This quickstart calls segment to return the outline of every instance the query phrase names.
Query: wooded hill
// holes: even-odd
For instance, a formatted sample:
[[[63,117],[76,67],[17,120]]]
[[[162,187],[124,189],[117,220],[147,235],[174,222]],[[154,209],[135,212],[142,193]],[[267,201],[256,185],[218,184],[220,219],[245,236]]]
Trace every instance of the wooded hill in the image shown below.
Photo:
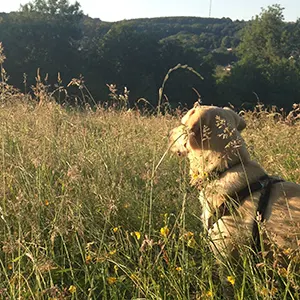
[[[58,85],[67,85],[73,77],[81,78],[79,86],[84,82],[94,99],[87,100],[90,96],[85,97],[85,101],[107,102],[109,92],[106,84],[117,84],[118,93],[122,93],[125,86],[130,90],[129,99],[132,104],[142,97],[155,106],[158,100],[158,91],[169,69],[179,64],[190,66],[195,72],[182,68],[171,73],[165,86],[163,99],[175,106],[186,103],[190,106],[198,97],[193,88],[199,92],[204,103],[208,104],[225,105],[229,102],[236,106],[250,107],[260,101],[267,104],[273,104],[289,109],[294,102],[299,102],[300,90],[300,66],[299,62],[300,30],[300,22],[285,23],[282,14],[283,8],[277,5],[269,7],[251,21],[233,21],[228,18],[217,19],[213,18],[177,17],[126,20],[119,22],[105,22],[85,16],[80,9],[79,2],[72,5],[67,1],[36,0],[21,7],[20,11],[7,14],[0,14],[0,41],[3,45],[6,59],[3,65],[9,77],[8,83],[27,91],[35,81],[36,72],[38,68],[43,76],[49,74],[47,81],[55,90],[58,71],[62,80]],[[75,97],[82,100],[82,90],[69,89],[68,102],[74,101]],[[200,80],[197,71],[204,79]]]

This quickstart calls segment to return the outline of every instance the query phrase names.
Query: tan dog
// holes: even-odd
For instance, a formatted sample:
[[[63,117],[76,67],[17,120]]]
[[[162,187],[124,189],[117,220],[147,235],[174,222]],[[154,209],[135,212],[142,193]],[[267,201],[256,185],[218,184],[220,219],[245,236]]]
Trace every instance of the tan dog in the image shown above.
[[[181,120],[181,125],[171,131],[170,136],[171,150],[181,155],[187,156],[190,162],[191,183],[200,189],[200,199],[202,207],[202,218],[203,224],[209,234],[213,250],[217,254],[232,254],[241,244],[254,246],[260,252],[262,246],[258,228],[262,228],[274,244],[283,249],[289,248],[294,249],[300,248],[300,185],[269,177],[261,166],[251,159],[240,133],[246,126],[245,121],[237,114],[229,108],[220,108],[212,106],[205,106],[195,105],[195,107],[187,112]]]

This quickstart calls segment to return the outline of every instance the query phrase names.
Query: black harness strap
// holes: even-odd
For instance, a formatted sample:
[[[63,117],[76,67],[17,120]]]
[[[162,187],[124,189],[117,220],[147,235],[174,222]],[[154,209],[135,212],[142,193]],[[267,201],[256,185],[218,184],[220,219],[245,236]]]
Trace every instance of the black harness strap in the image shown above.
[[[222,204],[213,214],[209,219],[208,223],[208,227],[211,228],[216,221],[224,216],[232,214],[232,210],[233,206],[229,204],[233,201],[238,205],[242,204],[244,199],[250,195],[250,194],[261,190],[261,194],[260,196],[256,213],[256,218],[253,224],[252,233],[253,243],[253,247],[257,252],[261,252],[261,243],[259,231],[259,224],[265,220],[265,215],[267,206],[268,206],[270,195],[272,185],[284,181],[283,179],[267,176],[269,175],[264,175],[257,180],[253,183],[231,196],[226,196],[226,200]]]
[[[217,208],[213,214],[209,219],[208,223],[208,227],[210,228],[212,227],[214,222],[222,217],[227,215],[231,215],[233,206],[229,204],[233,201],[238,205],[241,205],[244,199],[250,195],[250,194],[260,190],[264,188],[265,186],[264,182],[269,179],[269,175],[263,175],[263,176],[259,178],[257,182],[252,183],[241,190],[230,196],[228,195],[225,196],[226,200]]]
[[[256,213],[256,219],[253,224],[252,232],[253,242],[253,249],[254,249],[258,252],[262,251],[261,250],[261,242],[259,230],[259,223],[263,222],[265,219],[266,208],[267,208],[269,201],[271,189],[272,185],[284,181],[283,179],[273,177],[269,177],[267,182],[262,191],[261,195],[259,199],[258,205]]]

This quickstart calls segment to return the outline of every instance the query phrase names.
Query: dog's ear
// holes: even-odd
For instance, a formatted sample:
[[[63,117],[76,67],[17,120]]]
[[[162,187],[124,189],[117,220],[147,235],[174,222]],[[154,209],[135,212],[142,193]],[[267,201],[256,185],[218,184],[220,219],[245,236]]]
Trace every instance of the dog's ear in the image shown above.
[[[200,117],[200,109],[194,108],[190,110],[183,116],[183,117],[181,121],[182,123],[183,124],[187,126],[192,132],[196,133],[200,129],[200,125],[199,121]]]
[[[234,126],[235,124],[236,129],[240,132],[244,129],[246,128],[246,124],[245,120],[231,109],[227,107],[224,107],[225,110],[230,113],[231,117],[232,116],[235,123]]]

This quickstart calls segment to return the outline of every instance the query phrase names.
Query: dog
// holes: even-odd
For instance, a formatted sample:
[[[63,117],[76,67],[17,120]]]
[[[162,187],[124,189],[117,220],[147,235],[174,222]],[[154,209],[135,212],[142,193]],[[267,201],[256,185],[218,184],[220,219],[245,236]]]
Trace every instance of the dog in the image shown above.
[[[235,256],[239,245],[248,245],[256,252],[260,252],[272,244],[281,249],[300,249],[300,185],[277,178],[269,176],[263,168],[256,162],[252,160],[241,135],[242,130],[246,128],[246,121],[231,109],[195,104],[183,117],[179,126],[171,130],[169,137],[171,151],[188,158],[190,163],[190,170],[191,184],[197,187],[200,191],[199,199],[202,206],[201,220],[210,240],[210,245],[217,257],[224,257]]]

